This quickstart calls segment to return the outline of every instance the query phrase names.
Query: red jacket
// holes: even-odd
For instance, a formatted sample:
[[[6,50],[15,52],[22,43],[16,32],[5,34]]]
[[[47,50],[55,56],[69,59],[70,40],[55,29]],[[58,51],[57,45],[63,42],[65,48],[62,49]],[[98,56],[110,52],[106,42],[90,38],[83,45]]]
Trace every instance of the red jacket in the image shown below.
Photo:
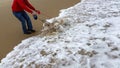
[[[36,9],[27,1],[29,0],[14,0],[12,6],[12,11],[15,12],[23,11],[24,10],[30,13],[31,13],[33,12],[31,11]]]

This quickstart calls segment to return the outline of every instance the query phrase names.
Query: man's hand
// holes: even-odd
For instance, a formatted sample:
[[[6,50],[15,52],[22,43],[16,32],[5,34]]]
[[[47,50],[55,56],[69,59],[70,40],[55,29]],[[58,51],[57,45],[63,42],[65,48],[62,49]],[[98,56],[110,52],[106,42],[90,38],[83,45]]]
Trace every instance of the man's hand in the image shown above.
[[[33,10],[32,15],[35,21],[36,19],[37,21],[38,16],[37,18],[37,13],[38,12],[34,11]]]
[[[36,15],[38,14],[34,11],[32,11],[32,15]]]
[[[40,14],[41,12],[39,10],[35,10],[37,14]]]

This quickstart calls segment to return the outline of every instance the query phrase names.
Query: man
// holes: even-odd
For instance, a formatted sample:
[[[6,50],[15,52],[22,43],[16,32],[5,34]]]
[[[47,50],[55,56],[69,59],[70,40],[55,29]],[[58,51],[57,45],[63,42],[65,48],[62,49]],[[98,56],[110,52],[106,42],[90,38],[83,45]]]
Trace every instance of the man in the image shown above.
[[[29,12],[30,13],[34,16],[35,15],[40,14],[40,11],[35,9],[28,1],[29,0],[13,0],[12,9],[12,11],[14,15],[21,23],[24,34],[30,34],[36,31],[33,29],[32,23],[30,19],[30,18],[25,11]]]

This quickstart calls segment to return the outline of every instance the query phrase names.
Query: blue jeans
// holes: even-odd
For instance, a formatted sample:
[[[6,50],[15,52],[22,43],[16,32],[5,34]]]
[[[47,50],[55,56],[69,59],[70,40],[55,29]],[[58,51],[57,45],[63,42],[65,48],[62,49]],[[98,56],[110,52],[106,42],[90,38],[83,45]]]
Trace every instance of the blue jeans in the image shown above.
[[[32,23],[29,17],[25,11],[22,11],[18,12],[13,12],[14,16],[21,22],[23,32],[26,33],[29,31],[27,30],[32,30],[33,26],[32,28]]]

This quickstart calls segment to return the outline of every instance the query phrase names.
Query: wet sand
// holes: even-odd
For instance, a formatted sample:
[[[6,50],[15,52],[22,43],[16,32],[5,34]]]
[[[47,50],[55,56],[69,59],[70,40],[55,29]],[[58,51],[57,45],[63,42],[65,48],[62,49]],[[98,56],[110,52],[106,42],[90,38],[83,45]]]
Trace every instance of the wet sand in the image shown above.
[[[22,31],[20,22],[12,15],[11,9],[11,5],[12,1],[10,0],[2,0],[0,3],[0,60],[5,57],[7,53],[8,53],[12,50],[13,50],[14,47],[22,41],[20,40],[23,40],[29,37],[31,37],[39,34],[41,29],[42,24],[38,19],[37,21],[33,20],[32,16],[29,14],[31,18],[33,25],[34,28],[37,32],[33,34],[29,35],[24,35]],[[64,9],[74,5],[80,1],[81,0],[48,0],[50,1],[46,0],[30,0],[32,4],[33,6],[34,4],[34,7],[47,15],[47,16],[54,17],[58,16],[59,12],[60,9]],[[42,16],[44,15],[39,15],[39,18],[44,19],[48,17]]]

